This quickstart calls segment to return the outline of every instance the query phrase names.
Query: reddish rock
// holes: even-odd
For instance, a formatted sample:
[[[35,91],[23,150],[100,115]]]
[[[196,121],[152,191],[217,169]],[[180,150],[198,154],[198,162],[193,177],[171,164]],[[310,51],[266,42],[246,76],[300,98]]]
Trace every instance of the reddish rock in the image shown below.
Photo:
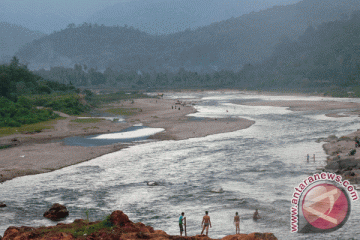
[[[54,221],[59,220],[68,216],[69,214],[69,213],[65,206],[64,206],[60,204],[56,203],[52,205],[52,206],[49,210],[45,212],[43,216],[49,219],[54,220]]]
[[[242,234],[230,235],[226,236],[220,240],[277,240],[277,238],[271,233],[252,233],[250,234]]]
[[[56,226],[35,228],[27,227],[10,227],[5,231],[3,240],[71,240],[75,239],[98,240],[142,240],[146,239],[159,240],[214,240],[204,235],[198,235],[190,237],[184,237],[168,235],[165,231],[159,230],[154,231],[152,227],[144,225],[143,223],[134,223],[129,220],[128,216],[121,211],[116,211],[111,214],[110,219],[111,225],[98,230],[95,232],[90,232],[89,235],[79,236],[81,238],[75,238],[72,234],[66,233],[68,229],[75,233],[79,230],[83,231],[84,227],[90,230],[92,226],[97,224],[97,229],[101,221],[91,222],[79,219],[70,224],[57,224]],[[224,237],[222,240],[276,240],[276,237],[270,233],[253,233],[248,235],[244,234],[233,235]]]
[[[131,222],[126,214],[119,210],[115,210],[110,216],[110,222],[115,225],[118,226],[123,226],[127,223],[131,223]]]

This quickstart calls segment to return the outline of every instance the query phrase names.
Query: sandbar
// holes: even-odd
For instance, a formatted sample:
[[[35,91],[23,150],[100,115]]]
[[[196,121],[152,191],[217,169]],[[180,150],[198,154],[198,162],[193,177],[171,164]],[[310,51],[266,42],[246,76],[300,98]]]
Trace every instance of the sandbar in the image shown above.
[[[103,106],[101,110],[106,110],[106,108],[116,108],[129,109],[133,111],[132,115],[126,117],[126,122],[115,122],[107,120],[103,120],[95,123],[78,123],[74,121],[77,117],[60,113],[64,118],[56,121],[53,125],[53,129],[46,129],[39,133],[23,133],[2,137],[0,139],[0,145],[11,145],[12,147],[0,150],[0,183],[20,176],[43,173],[55,170],[89,160],[130,146],[134,144],[142,144],[140,143],[117,143],[110,145],[89,147],[65,145],[62,139],[67,137],[80,136],[118,132],[132,126],[141,124],[148,127],[165,129],[165,130],[150,137],[148,141],[171,140],[179,140],[191,138],[202,137],[213,134],[235,131],[250,127],[255,121],[240,118],[236,119],[215,119],[205,118],[199,121],[187,116],[188,114],[197,112],[191,103],[176,100],[147,98],[130,101],[124,101],[113,103]]]

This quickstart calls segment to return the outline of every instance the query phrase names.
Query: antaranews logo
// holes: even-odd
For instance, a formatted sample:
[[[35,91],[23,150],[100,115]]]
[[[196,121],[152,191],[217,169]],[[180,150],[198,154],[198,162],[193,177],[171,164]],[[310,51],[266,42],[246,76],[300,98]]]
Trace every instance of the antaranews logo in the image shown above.
[[[351,210],[351,200],[353,201],[358,200],[358,194],[348,180],[342,181],[342,177],[334,173],[324,173],[315,174],[307,178],[296,187],[291,201],[292,205],[291,210],[291,232],[308,233],[330,232],[341,228],[349,218]]]

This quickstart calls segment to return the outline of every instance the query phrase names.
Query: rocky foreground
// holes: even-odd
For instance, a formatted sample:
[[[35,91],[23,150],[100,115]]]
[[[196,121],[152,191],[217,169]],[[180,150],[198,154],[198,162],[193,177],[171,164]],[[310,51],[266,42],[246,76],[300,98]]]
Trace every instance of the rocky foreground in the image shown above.
[[[5,231],[4,236],[1,240],[26,240],[30,239],[41,240],[69,240],[76,239],[95,240],[99,239],[108,240],[118,240],[143,239],[166,240],[212,240],[204,235],[199,235],[188,237],[172,236],[161,230],[154,230],[151,226],[147,226],[141,223],[134,223],[129,220],[128,216],[121,211],[114,211],[105,221],[90,222],[80,219],[75,220],[73,223],[69,224],[58,223],[56,226],[35,228],[31,227],[10,227]],[[249,234],[228,235],[221,240],[276,240],[277,238],[271,233],[253,233]]]
[[[334,172],[341,175],[345,178],[356,184],[360,183],[360,147],[356,145],[356,140],[360,138],[360,129],[357,131],[345,136],[339,138],[335,136],[330,136],[326,139],[323,139],[323,141],[328,142],[323,145],[325,152],[329,155],[327,158],[328,161],[326,167],[325,165],[325,170]]]

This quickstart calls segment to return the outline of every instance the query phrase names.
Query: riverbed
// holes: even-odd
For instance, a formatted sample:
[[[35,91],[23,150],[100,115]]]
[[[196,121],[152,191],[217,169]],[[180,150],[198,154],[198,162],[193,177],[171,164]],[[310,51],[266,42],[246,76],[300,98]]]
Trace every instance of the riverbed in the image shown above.
[[[140,221],[173,235],[178,234],[178,218],[181,212],[186,212],[188,235],[200,234],[202,215],[208,210],[213,225],[209,232],[210,237],[217,238],[236,233],[232,218],[238,211],[241,219],[240,227],[241,233],[262,232],[272,232],[280,239],[347,239],[360,236],[360,201],[353,202],[350,218],[342,228],[332,233],[304,235],[290,233],[290,202],[294,187],[325,164],[326,156],[322,148],[322,143],[317,143],[316,139],[334,135],[341,136],[359,129],[360,118],[355,115],[339,118],[335,118],[324,116],[330,113],[346,113],[353,109],[292,111],[285,107],[242,105],[247,103],[283,99],[283,96],[266,96],[236,92],[206,92],[202,93],[174,93],[167,98],[190,100],[196,103],[197,112],[189,115],[194,118],[234,118],[244,118],[256,121],[251,127],[238,131],[176,141],[156,141],[140,144],[79,164],[48,173],[17,178],[0,185],[0,200],[6,202],[8,207],[0,209],[0,235],[9,226],[32,226],[55,225],[41,215],[55,202],[66,205],[71,214],[64,222],[70,222],[78,218],[85,218],[85,211],[89,211],[90,220],[100,220],[115,210],[123,210],[133,222]],[[322,97],[293,96],[288,98],[292,100],[323,101]],[[252,214],[257,207],[262,218],[255,223],[252,219]],[[306,154],[316,155],[316,160],[306,161]],[[345,101],[360,102],[356,99],[329,99],[336,101]],[[147,182],[157,182],[158,186],[148,186]]]

